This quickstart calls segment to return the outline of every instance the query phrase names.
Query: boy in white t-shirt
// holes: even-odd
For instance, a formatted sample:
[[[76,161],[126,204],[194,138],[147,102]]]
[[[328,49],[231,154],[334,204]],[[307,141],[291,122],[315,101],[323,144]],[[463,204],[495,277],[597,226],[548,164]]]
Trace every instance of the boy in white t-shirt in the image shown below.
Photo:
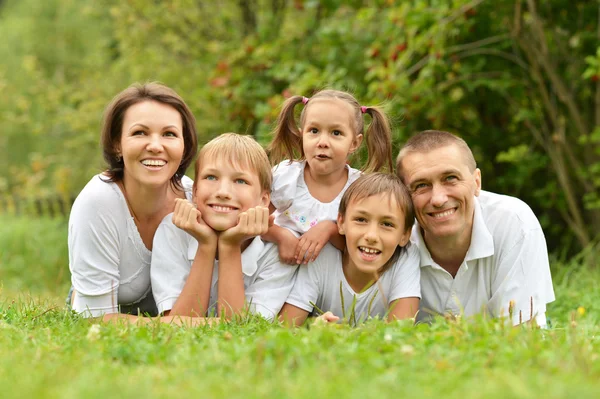
[[[362,176],[349,186],[341,200],[337,223],[340,234],[345,236],[346,247],[343,253],[334,248],[330,243],[326,245],[317,259],[307,266],[300,267],[294,287],[280,313],[280,318],[288,324],[300,326],[314,310],[326,312],[320,318],[328,322],[338,321],[341,317],[353,324],[363,321],[369,317],[385,317],[389,320],[413,317],[419,308],[420,285],[419,252],[408,244],[415,215],[409,193],[398,177],[389,174],[375,173]]]
[[[226,318],[249,311],[271,320],[278,314],[293,285],[296,267],[280,264],[277,247],[271,243],[263,243],[259,236],[268,230],[270,193],[272,178],[270,165],[265,151],[253,138],[227,132],[212,140],[203,147],[196,163],[196,178],[194,182],[194,200],[197,206],[185,200],[178,200],[174,213],[163,220],[156,233],[151,268],[151,278],[153,293],[159,312],[167,315],[204,316],[216,315]]]

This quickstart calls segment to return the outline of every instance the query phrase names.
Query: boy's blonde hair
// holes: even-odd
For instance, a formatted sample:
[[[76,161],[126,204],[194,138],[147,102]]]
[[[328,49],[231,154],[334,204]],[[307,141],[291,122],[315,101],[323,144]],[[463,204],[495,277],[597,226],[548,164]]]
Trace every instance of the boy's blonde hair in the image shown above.
[[[195,163],[195,182],[197,181],[202,161],[205,159],[218,159],[229,162],[243,170],[252,170],[257,174],[262,191],[270,193],[272,184],[272,173],[270,163],[266,153],[262,146],[256,142],[252,136],[233,133],[223,133],[203,146]]]
[[[403,220],[405,233],[411,230],[414,224],[415,215],[412,200],[409,191],[399,177],[391,174],[383,173],[373,173],[371,174],[364,174],[351,184],[342,197],[339,208],[339,213],[343,220],[346,216],[346,212],[349,205],[353,202],[360,201],[366,198],[384,193],[395,199],[395,202],[404,214]],[[378,272],[381,275],[393,265],[404,251],[406,247],[399,246],[391,257]]]

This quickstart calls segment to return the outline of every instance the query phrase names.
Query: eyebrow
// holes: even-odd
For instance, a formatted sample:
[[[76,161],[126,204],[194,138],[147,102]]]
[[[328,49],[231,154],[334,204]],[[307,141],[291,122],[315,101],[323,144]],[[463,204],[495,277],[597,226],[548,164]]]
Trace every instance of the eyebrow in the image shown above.
[[[130,131],[137,126],[139,126],[147,130],[150,130],[150,128],[142,123],[134,123],[131,127],[130,125],[129,131]],[[162,130],[174,129],[179,131],[179,129],[177,126],[173,125],[164,126]]]
[[[451,168],[452,169],[447,169],[440,173],[439,176],[444,176],[452,174],[462,175],[462,174],[459,169]],[[409,185],[410,186],[416,183],[418,183],[431,180],[429,177],[425,177],[417,176],[417,178],[411,181]]]
[[[207,169],[203,169],[199,172],[202,174],[205,173],[216,174],[220,174],[221,170],[217,168],[209,168]],[[253,176],[249,173],[244,171],[236,170],[233,176],[238,177],[244,177],[249,178]]]
[[[396,215],[392,214],[385,214],[383,215],[375,215],[376,216],[382,219],[387,219],[394,220],[397,218]],[[374,215],[370,213],[366,211],[358,209],[359,210],[355,210],[353,213],[361,215],[370,216],[374,216]]]
[[[349,127],[350,126],[346,126],[335,123],[336,124],[332,124],[326,125],[331,128],[341,129]],[[318,126],[325,125],[327,124],[321,123],[320,123],[317,121],[308,120],[306,123],[306,125],[311,125]]]

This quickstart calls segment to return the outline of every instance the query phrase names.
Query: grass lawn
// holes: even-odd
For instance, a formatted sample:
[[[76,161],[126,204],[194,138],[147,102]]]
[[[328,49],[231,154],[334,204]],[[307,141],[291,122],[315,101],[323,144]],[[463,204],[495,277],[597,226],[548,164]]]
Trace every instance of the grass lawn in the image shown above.
[[[387,324],[373,320],[358,328],[343,326],[316,326],[291,330],[256,319],[252,319],[209,327],[187,328],[156,323],[145,326],[93,324],[66,311],[61,305],[68,283],[65,221],[19,219],[2,217],[0,225],[0,398],[22,398],[193,397],[342,397],[370,398],[395,397],[495,398],[575,398],[600,396],[600,349],[597,305],[600,299],[600,272],[586,268],[583,258],[566,264],[553,263],[557,301],[547,310],[554,326],[547,330],[534,330],[528,327],[510,328],[492,320],[475,319],[413,326],[408,322]]]

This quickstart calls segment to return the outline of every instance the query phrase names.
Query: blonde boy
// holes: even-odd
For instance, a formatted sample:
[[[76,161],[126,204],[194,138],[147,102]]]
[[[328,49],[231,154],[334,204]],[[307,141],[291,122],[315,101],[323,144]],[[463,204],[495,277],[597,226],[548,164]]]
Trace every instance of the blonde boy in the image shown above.
[[[293,285],[296,268],[280,264],[277,245],[263,242],[260,237],[268,228],[270,194],[272,178],[270,164],[264,149],[249,136],[227,133],[212,140],[202,148],[197,161],[192,203],[186,200],[178,200],[173,214],[166,217],[159,226],[155,236],[151,270],[152,290],[160,313],[174,315],[197,316],[214,315],[229,318],[246,310],[259,314],[268,319],[275,317],[285,301]]]

